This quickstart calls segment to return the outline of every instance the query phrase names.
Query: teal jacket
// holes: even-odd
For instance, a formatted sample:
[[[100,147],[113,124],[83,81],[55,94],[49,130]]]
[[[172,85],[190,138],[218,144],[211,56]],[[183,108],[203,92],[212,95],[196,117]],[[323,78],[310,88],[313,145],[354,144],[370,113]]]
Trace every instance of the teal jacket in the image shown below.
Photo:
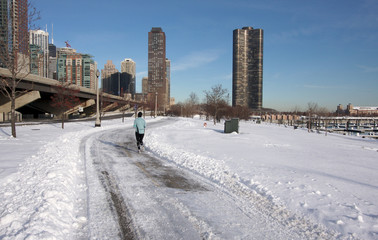
[[[134,120],[134,123],[133,127],[135,128],[136,132],[139,132],[139,134],[144,134],[146,126],[146,123],[144,119],[140,117]]]

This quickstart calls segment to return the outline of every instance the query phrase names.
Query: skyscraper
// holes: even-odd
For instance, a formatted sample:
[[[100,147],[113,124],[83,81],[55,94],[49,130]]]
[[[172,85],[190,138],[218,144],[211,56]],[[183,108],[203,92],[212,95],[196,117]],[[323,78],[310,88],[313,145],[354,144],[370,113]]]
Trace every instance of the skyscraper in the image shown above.
[[[51,34],[51,43],[49,43],[48,48],[49,58],[48,61],[48,78],[55,79],[57,79],[57,49],[55,45],[54,46],[53,31],[53,25],[52,23]]]
[[[39,50],[41,57],[39,57],[37,61],[41,63],[37,64],[39,65],[43,68],[42,69],[38,69],[38,72],[40,76],[44,77],[48,77],[48,69],[49,49],[49,34],[46,32],[42,30],[30,30],[29,33],[29,40],[31,45],[39,46]],[[30,70],[33,72],[33,69]]]
[[[115,73],[119,71],[115,68],[115,66],[112,62],[112,60],[107,60],[107,62],[108,63],[104,64],[104,69],[101,70],[101,78],[104,79],[109,77],[114,73]]]
[[[28,16],[28,4],[27,0],[0,0],[0,48],[2,59],[0,59],[0,66],[8,67],[10,62],[14,59],[14,63],[19,62],[21,57],[25,61],[29,56]]]
[[[82,69],[83,73],[82,78],[82,84],[81,86],[92,89],[95,89],[96,84],[95,82],[97,81],[96,72],[97,68],[95,67],[96,65],[94,60],[93,60],[91,55],[87,54],[81,54],[82,58]]]
[[[120,72],[116,72],[112,74],[110,75],[112,76],[102,79],[103,86],[102,84],[103,93],[104,92],[108,93],[110,94],[119,96],[124,97],[128,94],[132,97],[134,97],[135,93],[135,85],[133,81],[132,83],[132,79],[130,74],[125,72],[121,73]]]
[[[55,45],[51,43],[48,48],[49,53],[48,68],[48,78],[55,79],[57,79],[57,49]]]
[[[135,93],[136,81],[136,64],[132,59],[126,58],[121,63],[121,73],[126,73],[127,75],[128,87],[127,92],[132,94],[133,97]],[[124,89],[125,91],[127,90],[125,89]]]
[[[164,33],[161,28],[153,28],[148,34],[148,100],[151,102],[155,101],[155,95],[157,92],[157,105],[159,111],[163,111],[169,107],[168,94],[169,94],[168,87],[166,63],[166,37]]]
[[[38,75],[43,77],[44,75],[44,70],[46,70],[45,66],[44,68],[44,63],[46,63],[44,58],[45,56],[40,46],[32,44],[31,43],[29,47],[30,51],[30,70],[31,74]]]
[[[82,58],[81,54],[77,53],[66,53],[64,54],[60,54],[58,58],[58,80],[72,84],[79,85],[77,86],[82,86],[83,74],[82,62]]]
[[[96,65],[91,55],[85,54],[77,53],[75,49],[69,48],[61,48],[58,50],[57,67],[57,80],[61,82],[65,82],[88,88],[94,89],[97,78],[95,74],[96,72]]]
[[[245,106],[251,109],[261,109],[262,107],[263,72],[263,29],[254,29],[251,27],[244,27],[241,29],[235,29],[233,32],[233,73],[232,96],[232,106]]]
[[[48,47],[49,55],[49,57],[55,57],[56,59],[57,55],[57,50],[56,46],[52,43],[50,43]]]
[[[135,62],[130,59],[126,59],[121,62],[121,73],[117,70],[111,60],[108,60],[104,67],[101,71],[102,82],[102,86],[103,92],[124,97],[129,93],[133,98],[135,94]]]
[[[121,63],[121,73],[125,72],[131,74],[134,78],[136,74],[136,66],[135,62],[131,59],[125,58],[127,59],[124,59]]]

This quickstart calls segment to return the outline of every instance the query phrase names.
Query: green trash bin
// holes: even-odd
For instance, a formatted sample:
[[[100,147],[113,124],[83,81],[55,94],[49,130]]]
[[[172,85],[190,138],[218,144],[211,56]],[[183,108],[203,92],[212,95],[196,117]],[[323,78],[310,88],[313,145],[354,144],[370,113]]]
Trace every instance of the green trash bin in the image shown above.
[[[226,120],[225,122],[224,129],[224,133],[230,133],[235,132],[239,133],[239,120],[238,118],[234,118],[230,120]]]
[[[224,124],[224,133],[230,133],[231,131],[231,120],[226,120]]]

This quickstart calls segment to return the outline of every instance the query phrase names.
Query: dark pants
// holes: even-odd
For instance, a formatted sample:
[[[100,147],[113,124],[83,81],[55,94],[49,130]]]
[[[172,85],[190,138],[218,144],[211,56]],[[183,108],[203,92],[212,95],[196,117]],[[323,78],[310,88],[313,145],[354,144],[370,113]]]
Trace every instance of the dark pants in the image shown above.
[[[144,134],[140,134],[137,132],[135,132],[136,139],[137,141],[137,146],[139,150],[141,145],[142,147],[143,145],[143,140]]]

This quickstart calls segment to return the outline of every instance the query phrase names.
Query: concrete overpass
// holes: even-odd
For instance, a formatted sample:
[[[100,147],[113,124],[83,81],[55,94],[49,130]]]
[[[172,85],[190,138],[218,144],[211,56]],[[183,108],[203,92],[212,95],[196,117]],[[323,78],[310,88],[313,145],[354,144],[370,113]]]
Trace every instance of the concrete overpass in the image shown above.
[[[46,78],[31,74],[30,74],[17,85],[17,91],[20,92],[17,96],[16,101],[16,111],[29,118],[37,118],[53,114],[54,116],[61,114],[62,110],[51,106],[52,101],[51,98],[57,92],[56,87],[59,83],[57,80]],[[94,115],[96,111],[95,101],[96,99],[96,90],[73,85],[79,91],[73,94],[80,99],[80,104],[65,112],[70,115],[79,113],[79,109],[83,111],[80,112],[81,115],[90,116]],[[133,108],[135,104],[141,105],[141,103],[132,100],[131,97],[125,98],[105,93],[100,93],[100,103],[105,111],[114,111],[118,109]],[[11,104],[8,98],[1,94],[0,95],[0,121],[8,121],[8,114],[11,110]],[[0,68],[0,78],[11,77],[11,75],[8,69]]]

